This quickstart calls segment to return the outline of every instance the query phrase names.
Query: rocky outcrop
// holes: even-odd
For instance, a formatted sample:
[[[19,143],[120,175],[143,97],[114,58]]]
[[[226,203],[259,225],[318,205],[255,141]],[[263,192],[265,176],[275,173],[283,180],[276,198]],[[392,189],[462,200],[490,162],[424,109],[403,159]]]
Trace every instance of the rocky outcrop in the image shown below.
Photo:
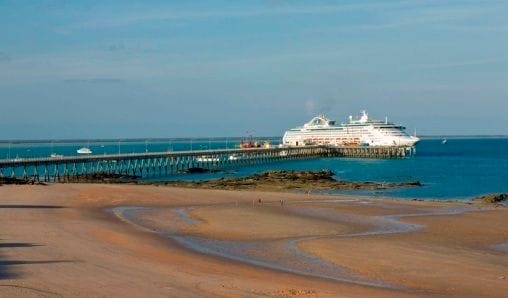
[[[0,177],[0,186],[5,184],[16,185],[44,185],[44,183],[37,181],[33,179],[25,179],[9,177]]]
[[[138,181],[139,176],[134,176],[130,175],[99,173],[92,174],[86,174],[74,176],[61,176],[59,182],[64,183],[132,183]]]
[[[412,187],[421,186],[420,181],[400,182],[359,182],[336,180],[332,171],[328,170],[322,170],[320,171],[268,171],[250,176],[246,177],[223,178],[214,180],[200,181],[176,181],[164,182],[164,184],[169,185],[185,187],[196,187],[226,189],[258,189],[277,190],[300,189],[309,190],[313,189],[332,190],[371,189],[383,189],[397,187]]]
[[[497,204],[508,200],[508,194],[506,193],[503,193],[499,194],[489,194],[481,196],[474,198],[475,201],[480,201],[481,203],[490,204]]]

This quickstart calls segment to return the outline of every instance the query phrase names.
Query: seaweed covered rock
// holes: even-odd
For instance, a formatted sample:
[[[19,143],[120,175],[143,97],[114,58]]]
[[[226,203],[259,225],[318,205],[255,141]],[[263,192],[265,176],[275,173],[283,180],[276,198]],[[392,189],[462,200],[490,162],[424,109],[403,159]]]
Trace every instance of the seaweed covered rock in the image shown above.
[[[495,204],[500,203],[504,201],[508,200],[508,194],[506,193],[503,193],[499,194],[489,194],[477,197],[473,200],[479,201],[486,204]]]
[[[59,182],[64,183],[129,183],[136,182],[139,176],[128,175],[112,173],[95,173],[91,174],[85,174],[74,176],[64,176],[60,177]]]
[[[311,171],[293,171],[281,170],[275,171],[267,171],[260,174],[256,174],[251,177],[255,180],[280,180],[282,181],[287,180],[310,181],[318,181],[316,180],[325,181],[335,181],[333,172],[329,170]]]
[[[335,180],[333,171],[328,170],[310,171],[293,171],[281,170],[273,171],[273,170],[245,177],[234,177],[222,178],[215,180],[209,180],[196,182],[190,181],[169,181],[162,184],[186,187],[217,188],[220,189],[249,189],[272,190],[288,190],[292,189],[311,190],[315,189],[328,190],[372,189],[383,189],[395,187],[417,187],[422,185],[419,181],[399,182],[357,182],[353,181]]]
[[[36,180],[32,178],[27,179],[11,177],[0,177],[0,186],[5,184],[8,185],[8,184],[15,185],[44,185],[44,183]]]

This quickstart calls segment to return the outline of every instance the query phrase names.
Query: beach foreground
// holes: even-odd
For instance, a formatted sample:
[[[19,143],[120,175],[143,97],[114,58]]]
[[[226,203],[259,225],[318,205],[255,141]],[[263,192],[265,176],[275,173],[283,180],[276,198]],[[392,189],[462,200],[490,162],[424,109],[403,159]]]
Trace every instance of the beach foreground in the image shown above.
[[[99,296],[145,297],[168,296],[320,296],[393,297],[422,296],[503,297],[508,290],[508,208],[469,203],[422,202],[371,199],[348,196],[331,196],[251,191],[233,191],[130,185],[63,184],[44,186],[0,186],[0,296],[20,297]]]

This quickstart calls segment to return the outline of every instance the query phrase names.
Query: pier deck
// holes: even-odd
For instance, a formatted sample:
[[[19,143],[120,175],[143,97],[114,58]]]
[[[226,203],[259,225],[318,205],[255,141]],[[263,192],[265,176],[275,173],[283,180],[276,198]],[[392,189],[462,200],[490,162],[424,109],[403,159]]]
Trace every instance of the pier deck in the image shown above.
[[[138,176],[163,175],[186,172],[190,169],[197,168],[211,170],[239,166],[244,166],[288,160],[303,159],[323,157],[376,158],[400,158],[411,156],[414,152],[414,147],[337,147],[316,145],[318,146],[284,147],[236,149],[226,149],[158,152],[100,155],[91,155],[38,158],[8,159],[0,160],[0,178],[6,177],[58,182],[65,178],[100,173]]]

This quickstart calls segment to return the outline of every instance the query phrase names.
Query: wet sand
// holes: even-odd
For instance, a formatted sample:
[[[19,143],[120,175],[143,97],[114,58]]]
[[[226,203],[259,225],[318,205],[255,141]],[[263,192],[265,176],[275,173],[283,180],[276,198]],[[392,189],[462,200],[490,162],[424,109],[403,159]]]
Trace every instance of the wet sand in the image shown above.
[[[207,190],[134,185],[67,184],[44,186],[1,186],[0,192],[0,296],[22,297],[97,296],[147,297],[168,296],[226,296],[379,297],[436,296],[503,297],[508,290],[508,208],[473,204],[401,201],[360,198],[351,196],[328,196],[266,192]]]

